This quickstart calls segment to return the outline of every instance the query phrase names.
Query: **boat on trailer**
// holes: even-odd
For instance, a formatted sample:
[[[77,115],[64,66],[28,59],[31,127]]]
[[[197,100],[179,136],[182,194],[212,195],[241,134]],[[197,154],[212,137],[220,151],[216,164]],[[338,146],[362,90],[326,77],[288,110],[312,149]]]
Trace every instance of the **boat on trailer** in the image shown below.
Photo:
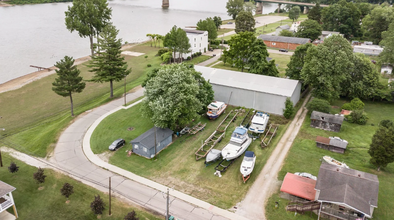
[[[249,179],[250,175],[252,172],[253,171],[256,159],[254,152],[250,151],[246,151],[242,162],[241,164],[240,171],[241,172],[244,183]]]
[[[225,110],[227,106],[228,105],[223,102],[215,101],[211,103],[210,103],[207,108],[208,108],[207,115],[210,120],[215,119],[219,117]]]
[[[213,150],[210,150],[206,157],[206,159],[205,164],[208,165],[208,164],[217,160],[221,157],[221,151],[216,149],[211,149]]]
[[[327,163],[338,166],[342,167],[349,168],[346,164],[335,159],[329,156],[324,156],[323,158]]]
[[[237,158],[243,154],[252,142],[252,138],[249,137],[247,131],[248,131],[245,127],[239,126],[241,127],[236,127],[235,131],[232,134],[229,144],[228,144],[223,148],[222,152],[222,156],[225,160],[229,161]]]
[[[254,116],[252,120],[251,124],[249,128],[249,131],[260,134],[264,133],[265,130],[268,123],[269,118],[269,114],[261,112],[257,112]]]

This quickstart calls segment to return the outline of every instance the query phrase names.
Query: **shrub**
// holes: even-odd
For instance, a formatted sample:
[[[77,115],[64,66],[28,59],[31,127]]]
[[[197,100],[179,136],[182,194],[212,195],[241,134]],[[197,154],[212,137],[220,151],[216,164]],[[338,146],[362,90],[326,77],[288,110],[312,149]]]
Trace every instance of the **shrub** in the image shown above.
[[[387,120],[382,120],[380,123],[381,126],[388,128],[393,127],[394,125],[393,121],[386,119]]]
[[[14,162],[11,162],[10,167],[9,165],[8,169],[11,173],[15,173],[18,172],[19,168]]]
[[[329,113],[331,107],[329,102],[325,100],[316,98],[313,99],[308,103],[307,108],[309,112],[316,111],[322,112],[325,113]]]
[[[133,211],[128,213],[124,218],[124,220],[139,220],[139,218],[137,218],[137,216],[134,210]]]
[[[147,64],[147,67],[151,67],[151,64]]]
[[[168,52],[167,52],[161,55],[161,58],[164,63],[169,63],[171,61],[172,57],[172,53],[170,51]]]
[[[73,188],[74,187],[70,184],[69,183],[65,183],[61,189],[60,191],[62,195],[66,197],[68,201],[69,196],[73,194],[74,193]]]
[[[342,107],[342,109],[349,110],[360,110],[364,109],[365,104],[358,98],[354,98],[350,103],[345,103]]]
[[[145,58],[149,58],[148,57],[146,54]]]
[[[99,195],[97,197],[96,195],[94,201],[90,204],[91,210],[95,213],[93,214],[100,215],[101,215],[105,208],[104,207],[104,203],[102,199],[101,199]]]
[[[157,54],[159,56],[160,56],[164,54],[171,51],[170,49],[166,48],[162,48],[161,50],[160,48]]]
[[[350,123],[353,123],[361,125],[365,125],[367,123],[368,117],[364,110],[353,110],[351,114],[346,116],[345,116]]]
[[[352,108],[351,103],[345,103],[342,107],[342,109],[347,110],[352,110]]]
[[[283,109],[283,114],[286,119],[289,119],[293,114],[295,110],[293,106],[293,102],[289,99],[291,98],[287,98],[285,102],[285,109]]]
[[[40,168],[38,168],[37,172],[33,174],[34,179],[36,180],[38,184],[44,183],[45,181],[46,175],[44,174],[44,170]]]
[[[191,57],[189,56],[188,55],[187,60],[191,60]]]

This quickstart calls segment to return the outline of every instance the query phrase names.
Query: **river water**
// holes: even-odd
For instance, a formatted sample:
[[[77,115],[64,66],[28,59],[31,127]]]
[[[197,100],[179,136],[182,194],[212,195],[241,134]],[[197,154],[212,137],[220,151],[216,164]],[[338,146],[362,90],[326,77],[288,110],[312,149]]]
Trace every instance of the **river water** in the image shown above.
[[[30,65],[45,67],[51,67],[66,55],[76,58],[82,57],[90,54],[88,38],[80,38],[77,32],[70,33],[66,28],[64,18],[66,9],[73,3],[50,3],[46,4],[26,5],[7,7],[0,7],[0,84],[35,71]],[[223,19],[229,18],[225,7],[227,0],[170,0],[170,8],[166,10],[161,8],[161,0],[111,0],[108,5],[112,8],[112,23],[120,30],[119,37],[128,42],[140,42],[146,40],[146,33],[166,34],[174,24],[180,27],[196,24],[198,20],[208,17],[219,16]],[[274,4],[264,4],[264,14],[272,12],[278,7]]]

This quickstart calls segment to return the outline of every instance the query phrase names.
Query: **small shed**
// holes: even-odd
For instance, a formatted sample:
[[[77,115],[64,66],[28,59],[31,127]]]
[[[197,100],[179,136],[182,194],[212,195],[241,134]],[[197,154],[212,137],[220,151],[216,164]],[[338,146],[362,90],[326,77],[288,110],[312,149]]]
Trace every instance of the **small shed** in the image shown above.
[[[12,206],[15,214],[15,218],[18,218],[18,216],[12,193],[16,188],[4,182],[0,181],[0,217],[5,216],[9,217],[8,216],[8,215],[13,216],[5,211]]]
[[[312,201],[314,201],[316,192],[315,188],[316,184],[316,180],[311,179],[293,174],[291,173],[287,173],[283,181],[280,191],[283,192],[287,193],[291,195],[306,199]]]
[[[147,158],[149,159],[152,158],[165,148],[172,143],[172,134],[174,133],[171,129],[167,128],[164,129],[160,128],[154,127],[149,130],[141,135],[130,142],[132,145],[132,150],[134,153]],[[155,142],[156,144],[156,149],[155,146]]]
[[[338,115],[334,115],[320,112],[316,111],[313,111],[311,115],[311,127],[317,128],[330,131],[339,132],[344,119],[344,116]]]
[[[340,153],[344,153],[347,147],[348,143],[346,140],[343,140],[337,137],[331,137],[327,138],[325,137],[317,136],[316,141],[316,143],[317,147],[328,150],[333,152]]]

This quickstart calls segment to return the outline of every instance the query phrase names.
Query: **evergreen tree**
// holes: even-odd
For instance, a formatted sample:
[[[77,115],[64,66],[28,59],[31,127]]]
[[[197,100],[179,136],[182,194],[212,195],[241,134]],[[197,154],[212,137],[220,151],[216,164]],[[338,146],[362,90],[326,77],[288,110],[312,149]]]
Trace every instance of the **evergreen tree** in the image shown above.
[[[55,70],[58,76],[52,84],[53,85],[52,90],[57,94],[61,96],[70,98],[71,106],[71,116],[74,116],[73,109],[73,104],[72,93],[78,93],[82,92],[86,85],[83,81],[83,79],[80,75],[80,71],[74,64],[74,58],[66,56],[60,61],[55,64],[58,69]]]
[[[301,72],[305,63],[308,49],[309,48],[313,46],[314,45],[310,43],[306,43],[308,44],[301,45],[297,47],[295,51],[291,57],[290,61],[287,65],[286,74],[290,79],[301,80]]]
[[[197,24],[197,30],[209,31],[208,32],[208,39],[212,41],[213,39],[214,41],[217,37],[217,27],[213,19],[209,17],[204,20],[199,20]]]
[[[307,16],[308,18],[309,19],[317,21],[320,25],[321,21],[321,8],[319,3],[315,3],[317,4],[309,11]]]
[[[45,182],[45,178],[48,177],[44,174],[44,170],[40,168],[38,168],[37,172],[33,174],[34,179],[36,180],[38,184],[44,183]]]
[[[67,198],[68,201],[69,197],[70,196],[74,193],[73,188],[73,186],[71,184],[67,183],[66,182],[60,190],[61,194]]]
[[[247,31],[250,32],[255,32],[255,20],[251,12],[241,11],[235,20],[235,32],[238,33]]]
[[[227,12],[229,16],[232,16],[232,19],[236,19],[237,16],[243,9],[244,0],[228,0],[227,4],[226,5]]]
[[[250,53],[250,59],[248,60],[249,68],[249,72],[252,73],[270,76],[274,76],[277,77],[279,76],[279,72],[275,64],[275,60],[271,60],[269,63],[266,58],[269,56],[266,46],[263,40],[259,39],[256,39],[252,45]]]
[[[379,171],[381,167],[385,167],[390,163],[394,162],[394,127],[392,126],[385,127],[381,125],[372,138],[372,142],[370,146],[370,148],[368,152],[369,153],[371,157],[370,162],[377,167],[378,172]]]
[[[124,220],[139,220],[139,218],[137,218],[137,216],[134,210],[133,211],[128,213],[124,218]]]
[[[285,109],[283,109],[283,116],[287,119],[288,119],[293,115],[295,110],[293,104],[293,102],[289,99],[291,98],[287,98],[285,102]]]
[[[220,27],[221,24],[222,26],[222,21],[221,17],[215,16],[214,15],[213,20],[218,31]]]
[[[95,215],[101,215],[103,212],[105,208],[104,209],[104,205],[105,205],[103,201],[100,197],[101,196],[97,195],[94,200],[90,205],[91,209]]]
[[[17,163],[11,162],[10,167],[9,165],[8,169],[11,173],[15,173],[19,171],[19,167],[15,164]]]
[[[121,56],[121,39],[116,38],[119,31],[112,25],[107,25],[109,26],[105,27],[98,40],[98,44],[100,49],[94,57],[93,55],[92,62],[88,65],[91,69],[88,71],[95,73],[91,81],[96,82],[110,82],[110,97],[113,98],[113,82],[123,80],[131,71],[131,69],[128,69],[127,63],[124,61],[124,57]]]

